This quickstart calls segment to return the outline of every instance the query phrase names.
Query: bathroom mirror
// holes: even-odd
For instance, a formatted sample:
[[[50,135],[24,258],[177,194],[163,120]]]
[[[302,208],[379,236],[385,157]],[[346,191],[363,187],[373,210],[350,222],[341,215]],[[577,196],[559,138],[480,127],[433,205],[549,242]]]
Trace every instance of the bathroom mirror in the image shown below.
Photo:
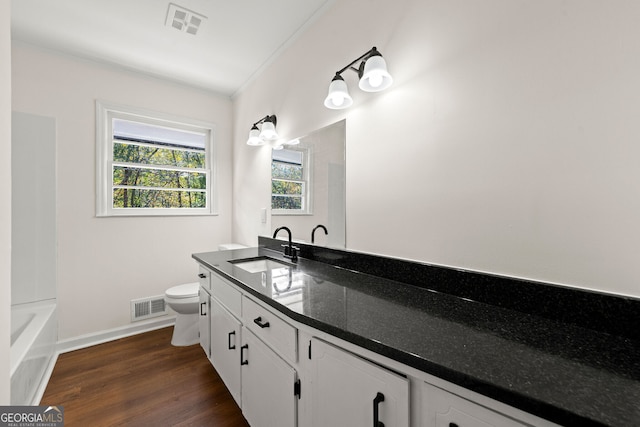
[[[312,244],[312,230],[320,224],[326,227],[328,234],[321,228],[316,229],[314,245],[344,248],[346,240],[345,224],[346,220],[345,199],[345,120],[333,124],[296,139],[297,145],[285,145],[283,149],[271,151],[272,168],[271,224],[273,231],[283,225],[291,229],[294,240]]]

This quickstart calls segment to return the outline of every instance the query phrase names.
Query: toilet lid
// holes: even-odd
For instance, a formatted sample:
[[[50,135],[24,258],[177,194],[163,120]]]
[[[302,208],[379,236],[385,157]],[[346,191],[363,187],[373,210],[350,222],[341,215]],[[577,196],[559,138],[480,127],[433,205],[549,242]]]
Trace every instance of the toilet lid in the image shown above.
[[[180,298],[188,298],[193,297],[198,295],[199,283],[195,282],[196,283],[191,283],[180,285],[175,286],[168,289],[165,293],[167,297],[179,299]]]

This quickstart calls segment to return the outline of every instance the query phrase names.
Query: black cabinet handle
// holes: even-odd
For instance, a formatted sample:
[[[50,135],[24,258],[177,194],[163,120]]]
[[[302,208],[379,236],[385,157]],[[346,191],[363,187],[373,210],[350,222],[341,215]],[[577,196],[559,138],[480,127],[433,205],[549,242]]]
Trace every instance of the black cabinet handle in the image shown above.
[[[449,427],[459,427],[458,424],[451,422],[450,424],[449,422]]]
[[[379,420],[379,403],[384,401],[385,399],[383,394],[379,392],[378,392],[376,396],[373,400],[373,427],[384,427],[384,423],[380,421]]]
[[[205,317],[206,313],[203,313],[203,306],[204,306],[208,303],[206,302],[202,302],[200,305],[200,315]]]
[[[200,273],[198,275],[199,278],[203,279],[207,277],[206,274]]]
[[[263,322],[261,317],[256,317],[258,318],[254,319],[254,323],[258,325],[258,326],[262,328],[266,328],[270,326],[269,322]]]
[[[232,334],[234,337],[236,333],[235,331],[232,331],[228,333],[228,349],[231,350],[235,349],[236,347],[234,343],[232,346],[231,342],[231,338]]]
[[[244,344],[246,345],[241,346],[241,354],[240,352],[241,365],[248,365],[248,360],[244,360],[244,349],[248,349],[248,344]]]

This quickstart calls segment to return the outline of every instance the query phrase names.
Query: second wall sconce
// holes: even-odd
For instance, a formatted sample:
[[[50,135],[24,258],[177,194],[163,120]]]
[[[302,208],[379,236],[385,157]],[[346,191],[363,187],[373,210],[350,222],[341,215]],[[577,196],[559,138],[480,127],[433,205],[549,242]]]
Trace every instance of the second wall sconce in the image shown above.
[[[271,141],[277,139],[278,135],[275,128],[277,121],[276,115],[268,115],[254,123],[251,128],[247,142],[248,145],[254,146],[263,145],[267,141]],[[262,125],[260,130],[257,125]]]
[[[343,109],[352,105],[353,101],[348,92],[347,86],[341,74],[348,69],[358,72],[360,89],[367,92],[376,92],[381,91],[387,88],[392,84],[393,80],[387,69],[386,62],[375,46],[372,49],[350,63],[345,67],[337,72],[330,85],[328,95],[323,103],[327,108],[334,109]],[[362,61],[356,69],[352,66],[359,61]]]

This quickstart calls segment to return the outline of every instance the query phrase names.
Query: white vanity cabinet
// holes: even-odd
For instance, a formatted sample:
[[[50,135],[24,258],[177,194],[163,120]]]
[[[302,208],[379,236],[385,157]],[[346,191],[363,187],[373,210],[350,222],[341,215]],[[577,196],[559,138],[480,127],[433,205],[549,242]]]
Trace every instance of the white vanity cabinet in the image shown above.
[[[242,376],[242,410],[247,420],[252,426],[281,427],[297,425],[297,405],[298,397],[296,391],[297,373],[292,364],[296,363],[297,349],[297,329],[265,307],[251,298],[244,296],[242,302],[243,325],[241,354]]]
[[[312,380],[311,391],[311,422],[313,427],[338,426],[368,427],[372,426],[409,427],[409,382],[407,378],[316,338],[312,338],[311,342]]]
[[[211,287],[210,322],[209,329],[211,344],[210,360],[237,403],[241,405],[241,381],[240,350],[242,324],[240,320],[241,314],[241,303],[242,295],[234,286],[215,274],[211,274]]]
[[[201,336],[207,334],[210,340],[210,348],[209,359],[242,410],[243,414],[252,427],[297,427],[297,412],[298,396],[295,392],[298,382],[298,375],[294,366],[297,358],[297,329],[250,297],[244,296],[237,287],[217,274],[208,272],[211,294],[208,304],[200,306],[203,311],[206,307],[209,322],[206,326],[202,321],[200,327]],[[201,289],[201,295],[209,295]]]
[[[243,414],[251,426],[260,427],[295,427],[297,423],[297,397],[294,392],[297,376],[296,370],[280,357],[248,329],[244,326],[242,334],[241,360],[242,370],[242,410]]]
[[[201,336],[201,346],[210,349],[209,358],[242,410],[251,427],[324,427],[328,426],[377,427],[505,427],[533,425],[540,427],[558,427],[552,423],[400,363],[356,346],[296,321],[217,274],[201,269],[201,309],[208,316],[209,324],[201,323],[201,335],[208,335],[210,342]],[[211,296],[205,291],[208,284]]]
[[[210,326],[211,348],[210,360],[213,365],[230,392],[237,404],[241,405],[241,376],[240,354],[241,332],[241,322],[226,309],[216,298],[212,298],[210,312]]]

